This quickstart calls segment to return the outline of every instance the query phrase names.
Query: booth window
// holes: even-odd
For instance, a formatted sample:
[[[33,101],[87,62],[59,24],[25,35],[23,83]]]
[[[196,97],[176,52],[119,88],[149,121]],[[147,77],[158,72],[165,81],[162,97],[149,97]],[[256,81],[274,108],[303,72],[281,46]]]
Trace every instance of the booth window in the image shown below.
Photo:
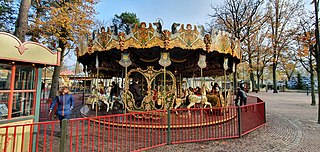
[[[10,80],[12,72],[11,70],[12,66],[11,65],[1,64],[0,65],[0,119],[6,119],[8,115],[8,103],[10,92]]]
[[[11,70],[12,66],[11,65],[7,65],[3,64],[0,63],[0,90],[10,90],[10,86]]]
[[[36,78],[36,68],[32,66],[24,65],[16,65],[0,64],[0,115],[1,119],[5,119],[9,118],[33,115],[34,113],[35,102],[36,92],[36,86],[37,82]],[[14,82],[10,81],[14,80]]]

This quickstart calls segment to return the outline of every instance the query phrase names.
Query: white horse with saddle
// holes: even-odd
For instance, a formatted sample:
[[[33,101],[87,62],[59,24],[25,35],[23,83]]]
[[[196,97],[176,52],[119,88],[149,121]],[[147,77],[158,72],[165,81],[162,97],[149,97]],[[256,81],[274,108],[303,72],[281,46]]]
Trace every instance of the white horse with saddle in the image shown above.
[[[190,109],[190,108],[196,104],[202,104],[205,109],[208,105],[211,109],[212,107],[212,106],[210,102],[209,103],[206,95],[206,88],[204,84],[201,89],[201,95],[195,95],[193,91],[188,89],[187,93],[188,93],[185,97],[181,99],[182,98],[177,98],[176,101],[176,106],[173,108],[176,109],[181,106],[181,104],[187,101],[188,100],[190,102],[187,107],[187,109]],[[177,110],[176,113],[177,114],[178,114]],[[190,111],[188,110],[189,111],[189,113],[190,115]],[[212,112],[212,109],[211,110]]]

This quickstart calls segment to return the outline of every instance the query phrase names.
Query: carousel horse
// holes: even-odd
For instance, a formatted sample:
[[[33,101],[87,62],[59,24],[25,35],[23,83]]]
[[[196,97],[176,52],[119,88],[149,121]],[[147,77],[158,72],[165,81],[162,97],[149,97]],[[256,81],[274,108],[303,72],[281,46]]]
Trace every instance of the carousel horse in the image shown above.
[[[189,101],[190,102],[187,107],[187,109],[190,109],[193,106],[198,103],[200,103],[204,105],[204,107],[205,109],[208,105],[211,109],[212,108],[212,106],[210,102],[208,102],[208,100],[206,96],[206,90],[204,85],[201,90],[202,94],[199,96],[195,94],[190,90],[188,90],[188,95],[183,99],[176,99],[176,106],[173,108],[176,109],[180,106],[181,106],[181,104],[187,101]],[[189,110],[189,114],[191,114]],[[178,114],[177,111],[176,114]],[[211,111],[213,110],[209,110]]]
[[[109,93],[103,94],[102,95],[99,91],[95,90],[90,96],[87,100],[86,103],[88,105],[90,105],[92,110],[94,110],[96,105],[97,107],[98,105],[98,109],[99,111],[104,104],[105,107],[107,108],[105,108],[108,113],[111,108],[112,108],[113,104],[110,99],[110,95],[107,94]],[[111,107],[110,105],[111,103]]]
[[[208,104],[211,109],[212,107],[211,103],[208,102],[206,95],[206,90],[204,84],[201,90],[202,92],[203,93],[199,96],[193,93],[191,93],[191,91],[188,92],[192,94],[189,95],[189,99],[190,103],[187,107],[187,109],[189,109],[197,103],[200,103],[204,105],[204,107],[205,109]],[[189,113],[190,115],[190,110]]]
[[[92,110],[95,109],[96,104],[99,109],[97,110],[100,110],[103,104],[106,106],[106,111],[108,112],[110,108],[110,101],[108,97],[105,95],[98,94],[94,95],[91,95],[88,99],[86,103],[89,105],[91,105],[91,108]]]

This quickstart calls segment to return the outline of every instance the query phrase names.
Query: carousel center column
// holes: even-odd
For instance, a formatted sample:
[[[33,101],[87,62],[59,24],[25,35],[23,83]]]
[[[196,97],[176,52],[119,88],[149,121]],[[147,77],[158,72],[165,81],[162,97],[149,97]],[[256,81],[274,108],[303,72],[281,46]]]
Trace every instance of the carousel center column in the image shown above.
[[[171,33],[170,31],[166,30],[165,29],[162,33],[162,39],[164,42],[164,49],[161,53],[161,58],[160,56],[159,64],[164,67],[164,81],[163,85],[164,90],[162,91],[164,91],[162,97],[162,102],[164,102],[166,95],[166,67],[170,66],[171,64],[170,54],[168,50],[169,50],[170,37]]]
[[[129,83],[128,78],[128,69],[127,71],[128,67],[132,64],[132,60],[131,62],[130,57],[129,51],[124,51],[125,34],[122,32],[120,32],[119,35],[119,45],[121,52],[121,60],[119,62],[120,65],[125,68],[125,79],[127,83],[128,81]],[[126,83],[125,86],[123,94],[126,94],[127,90],[128,92],[128,87],[129,85],[130,84]],[[123,103],[127,103],[127,99],[126,97],[124,98],[125,102]],[[124,108],[125,113],[126,112],[126,108]]]

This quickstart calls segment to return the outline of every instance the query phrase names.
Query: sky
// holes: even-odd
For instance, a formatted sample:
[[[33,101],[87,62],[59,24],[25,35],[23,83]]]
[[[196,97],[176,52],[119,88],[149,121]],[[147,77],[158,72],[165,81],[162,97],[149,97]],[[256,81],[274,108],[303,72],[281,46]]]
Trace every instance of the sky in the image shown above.
[[[159,17],[163,21],[163,25],[164,29],[171,29],[171,25],[175,22],[187,24],[189,23],[194,25],[205,24],[206,22],[210,22],[210,18],[208,14],[213,12],[210,5],[218,5],[224,1],[222,0],[102,0],[97,6],[97,13],[98,11],[97,19],[107,22],[107,25],[110,25],[111,21],[115,14],[119,14],[119,15],[123,12],[131,12],[136,13],[141,22],[152,23],[156,21]]]

